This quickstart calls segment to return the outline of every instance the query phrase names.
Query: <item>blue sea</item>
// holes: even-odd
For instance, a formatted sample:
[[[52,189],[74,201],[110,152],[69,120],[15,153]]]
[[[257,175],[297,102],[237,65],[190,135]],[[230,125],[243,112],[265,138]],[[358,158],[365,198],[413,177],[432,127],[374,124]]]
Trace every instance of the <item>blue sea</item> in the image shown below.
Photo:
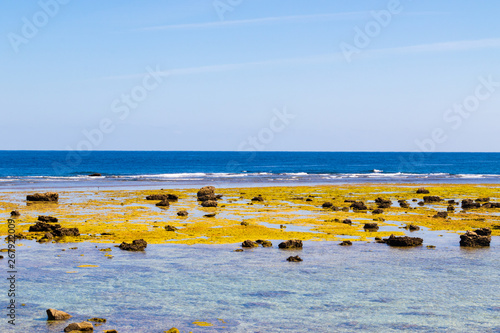
[[[130,186],[145,185],[196,186],[201,184],[214,183],[222,186],[243,185],[249,186],[267,184],[299,184],[303,185],[372,182],[476,183],[500,183],[500,153],[409,153],[387,152],[199,152],[129,151],[97,151],[91,152],[69,151],[0,151],[0,188],[72,187],[87,186]],[[101,177],[89,177],[93,173],[100,173]]]

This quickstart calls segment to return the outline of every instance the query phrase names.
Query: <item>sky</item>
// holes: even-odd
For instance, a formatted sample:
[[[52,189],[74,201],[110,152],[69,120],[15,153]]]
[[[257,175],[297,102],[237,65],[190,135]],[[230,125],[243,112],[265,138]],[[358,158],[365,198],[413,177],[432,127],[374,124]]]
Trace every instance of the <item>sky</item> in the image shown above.
[[[0,13],[0,69],[1,131],[0,150],[83,150],[334,151],[475,151],[498,152],[500,113],[500,1],[428,0],[353,1],[349,0],[151,0],[147,1],[101,0],[4,1]]]

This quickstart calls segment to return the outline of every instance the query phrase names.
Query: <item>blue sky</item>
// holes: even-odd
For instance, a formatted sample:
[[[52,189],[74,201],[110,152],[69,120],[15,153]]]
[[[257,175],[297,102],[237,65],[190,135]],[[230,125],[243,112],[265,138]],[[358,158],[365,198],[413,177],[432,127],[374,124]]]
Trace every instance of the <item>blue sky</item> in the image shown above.
[[[3,1],[0,15],[1,89],[2,113],[0,149],[191,150],[382,151],[498,151],[500,114],[500,24],[500,3],[492,1],[404,1],[262,0],[108,1],[46,0],[42,1]],[[280,112],[291,115],[284,123],[275,115]],[[122,98],[133,95],[137,97],[128,104]]]

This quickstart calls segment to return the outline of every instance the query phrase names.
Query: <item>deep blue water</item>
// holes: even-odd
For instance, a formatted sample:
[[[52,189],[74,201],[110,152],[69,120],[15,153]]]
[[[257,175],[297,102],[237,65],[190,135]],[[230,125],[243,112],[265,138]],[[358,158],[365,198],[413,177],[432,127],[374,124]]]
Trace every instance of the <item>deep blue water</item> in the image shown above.
[[[98,184],[105,185],[135,182],[165,182],[179,185],[209,182],[242,183],[290,182],[305,183],[324,183],[382,181],[449,182],[500,182],[500,153],[459,153],[335,152],[177,152],[95,151],[83,156],[82,152],[62,151],[0,151],[0,187],[45,183],[66,182],[91,185]],[[87,177],[92,173],[101,173],[102,177]]]

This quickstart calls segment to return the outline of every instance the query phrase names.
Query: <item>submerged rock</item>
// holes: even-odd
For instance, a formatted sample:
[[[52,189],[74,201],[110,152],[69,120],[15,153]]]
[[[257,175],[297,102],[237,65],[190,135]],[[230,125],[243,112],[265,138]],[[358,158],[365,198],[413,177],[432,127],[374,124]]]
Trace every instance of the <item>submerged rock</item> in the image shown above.
[[[94,330],[92,323],[88,322],[84,321],[86,322],[74,323],[72,323],[65,328],[64,331],[65,332],[77,331],[78,332],[90,332]]]
[[[65,312],[59,310],[53,309],[48,309],[46,310],[47,316],[47,320],[65,320],[71,318],[72,316]]]
[[[295,249],[302,248],[303,246],[302,241],[297,239],[293,239],[295,240],[288,240],[279,244],[279,248],[282,249]]]
[[[177,214],[179,216],[184,217],[188,216],[189,213],[185,210],[180,210],[182,211],[178,211]]]
[[[147,242],[142,239],[138,239],[140,240],[135,240],[131,243],[122,242],[122,243],[119,247],[120,249],[128,251],[144,251],[147,246]]]
[[[338,245],[343,246],[351,246],[352,244],[352,242],[348,240],[345,240],[343,241]]]
[[[256,243],[261,245],[263,247],[272,247],[272,242],[265,240],[257,240]]]
[[[397,237],[397,236],[392,235],[388,238],[384,239],[384,242],[390,246],[401,247],[409,247],[422,245],[424,239],[416,237],[401,236]]]
[[[57,202],[59,197],[57,193],[53,192],[49,192],[45,193],[36,193],[32,195],[27,195],[26,200],[29,201],[38,201],[53,202]]]
[[[491,229],[487,228],[483,228],[481,229],[477,229],[473,231],[468,231],[464,234],[460,236],[460,246],[467,247],[481,247],[490,246],[491,238]]]
[[[302,259],[297,255],[298,256],[291,256],[287,258],[287,261],[292,262],[300,262],[304,260]]]
[[[249,240],[245,240],[242,244],[241,246],[246,248],[257,247],[258,247],[258,244],[256,242]]]

